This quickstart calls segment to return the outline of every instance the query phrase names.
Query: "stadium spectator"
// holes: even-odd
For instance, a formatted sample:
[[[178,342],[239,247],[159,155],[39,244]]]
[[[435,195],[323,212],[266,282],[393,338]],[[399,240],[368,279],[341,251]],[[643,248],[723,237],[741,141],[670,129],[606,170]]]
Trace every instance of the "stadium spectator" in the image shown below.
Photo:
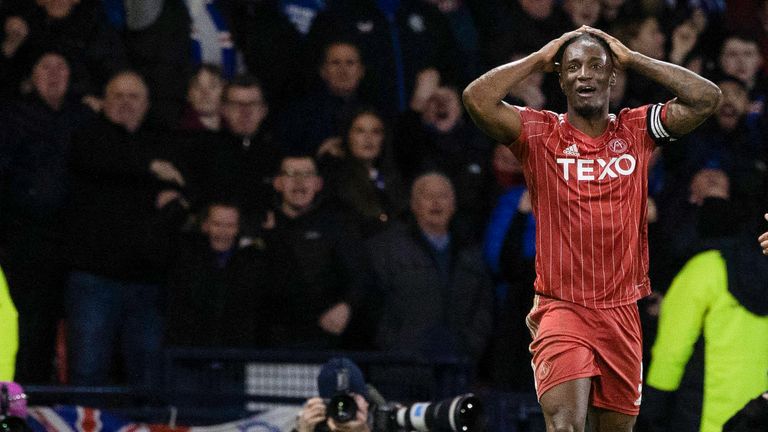
[[[401,215],[405,207],[405,196],[400,175],[393,164],[388,131],[382,117],[373,110],[363,108],[355,113],[346,127],[341,144],[336,147],[329,147],[328,151],[321,160],[321,169],[327,185],[327,193],[332,202],[354,215],[364,237],[369,237],[384,228],[388,223]]]
[[[274,307],[280,310],[275,339],[280,347],[311,349],[323,349],[340,348],[345,340],[364,342],[366,329],[372,327],[370,314],[361,313],[367,287],[368,274],[364,248],[358,232],[338,211],[323,205],[317,197],[324,184],[313,158],[309,156],[288,156],[282,160],[280,171],[272,184],[281,197],[280,204],[275,211],[274,220],[265,235],[272,273],[271,280],[276,283]]]
[[[196,42],[190,41],[192,21],[184,0],[99,0],[104,6],[110,23],[121,35],[126,47],[128,60],[131,66],[145,78],[152,98],[148,121],[155,125],[166,128],[172,128],[177,124],[185,101],[188,80],[194,72],[194,67],[200,60],[192,56],[197,52],[190,47]]]
[[[718,65],[723,74],[732,76],[742,81],[746,86],[749,93],[750,106],[748,110],[751,117],[751,122],[760,122],[765,123],[768,119],[766,112],[766,106],[768,95],[768,82],[766,82],[766,75],[761,68],[766,59],[760,51],[757,41],[752,37],[741,34],[733,34],[726,37],[721,44],[718,60]]]
[[[431,171],[416,178],[411,189],[410,208],[414,217],[411,224],[398,224],[368,241],[378,287],[383,297],[383,308],[377,334],[377,345],[382,350],[432,358],[458,356],[477,361],[485,348],[492,326],[492,282],[484,264],[479,250],[451,231],[451,224],[455,211],[455,194],[449,178],[441,174]]]
[[[187,93],[187,104],[184,109],[179,126],[180,130],[197,131],[201,130],[218,131],[222,124],[222,99],[224,88],[226,83],[221,74],[221,70],[218,66],[210,64],[202,64],[189,82]]]
[[[477,229],[486,223],[490,208],[485,197],[492,189],[492,181],[490,166],[491,146],[487,139],[470,123],[465,120],[459,94],[454,87],[440,86],[428,91],[423,103],[412,98],[411,108],[400,116],[393,144],[395,159],[399,170],[407,183],[424,171],[435,170],[442,172],[448,176],[456,189],[457,207],[456,223],[463,229],[474,233],[477,239],[481,236],[482,229]],[[422,92],[417,89],[416,95]]]
[[[176,248],[176,257],[168,278],[167,345],[203,347],[228,347],[263,348],[271,345],[270,330],[273,316],[269,312],[275,306],[268,298],[271,288],[268,284],[264,241],[240,242],[240,212],[237,206],[227,202],[214,202],[207,206],[199,228],[187,233]]]
[[[305,154],[315,154],[322,148],[339,144],[343,126],[343,122],[364,104],[360,90],[360,84],[365,74],[365,66],[362,61],[359,49],[350,41],[333,41],[324,47],[324,58],[318,69],[318,73],[322,81],[319,89],[292,103],[282,116],[281,123],[281,135],[283,143],[290,153]]]
[[[19,94],[19,86],[31,64],[41,51],[57,50],[69,60],[71,72],[71,92],[78,97],[89,97],[85,100],[96,109],[101,104],[97,97],[107,81],[114,73],[128,65],[124,45],[115,31],[105,23],[103,11],[99,2],[81,2],[77,0],[67,0],[55,1],[35,0],[35,2],[13,2],[1,19],[5,28],[0,59],[0,75],[4,81],[3,94]]]
[[[262,84],[265,97],[277,114],[305,88],[303,65],[302,61],[305,56],[303,39],[286,17],[279,10],[280,0],[260,0],[258,1],[217,1],[230,24],[233,40],[242,53],[242,58],[248,73],[258,78]]]
[[[1,111],[0,117],[7,130],[5,141],[0,144],[0,161],[2,176],[2,244],[6,254],[5,269],[11,288],[11,293],[19,313],[19,334],[20,342],[16,375],[19,381],[30,383],[45,383],[53,380],[54,345],[58,321],[63,317],[63,295],[65,290],[67,271],[64,249],[64,211],[69,199],[68,168],[70,141],[73,131],[92,121],[94,116],[91,110],[74,98],[70,88],[70,70],[68,61],[58,52],[45,52],[35,61],[30,74],[31,92]]]
[[[103,385],[110,382],[110,365],[119,341],[127,381],[132,385],[150,386],[156,383],[162,335],[162,321],[159,310],[160,288],[167,269],[169,234],[173,232],[183,205],[179,191],[186,181],[172,164],[157,157],[160,153],[155,135],[143,126],[149,103],[149,94],[142,78],[134,72],[120,72],[108,82],[105,92],[103,116],[90,126],[74,133],[70,155],[70,165],[73,182],[67,229],[69,242],[67,253],[71,268],[65,302],[68,330],[69,382],[76,385]]]
[[[435,7],[420,0],[336,0],[317,16],[308,37],[309,51],[320,53],[322,47],[332,40],[343,38],[351,39],[359,48],[367,68],[366,81],[370,86],[365,88],[376,106],[381,108],[387,117],[406,110],[412,94],[418,72],[428,68],[436,68],[447,83],[455,82],[463,61],[458,58],[458,52],[454,36],[446,19]]]
[[[202,202],[209,202],[219,196],[240,205],[242,213],[241,227],[243,236],[251,236],[258,230],[267,210],[271,208],[275,201],[275,194],[271,184],[272,178],[278,170],[282,152],[279,144],[274,140],[272,132],[264,122],[270,109],[264,96],[260,82],[250,75],[239,75],[224,90],[223,108],[224,128],[216,134],[203,134],[192,138],[198,142],[187,155],[191,158],[198,158],[195,171],[198,177],[196,181],[201,192]],[[201,149],[199,154],[193,154],[195,148]]]

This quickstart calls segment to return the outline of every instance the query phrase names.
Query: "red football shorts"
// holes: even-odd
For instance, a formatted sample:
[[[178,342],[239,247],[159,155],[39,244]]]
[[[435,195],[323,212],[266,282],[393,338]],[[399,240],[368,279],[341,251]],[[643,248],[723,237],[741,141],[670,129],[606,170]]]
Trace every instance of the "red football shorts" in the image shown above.
[[[536,295],[532,310],[525,320],[533,338],[530,348],[532,355],[536,389],[539,400],[551,388],[566,381],[591,377],[590,405],[633,416],[639,414],[642,386],[642,338],[638,311],[635,303],[608,309],[591,309],[568,302]]]

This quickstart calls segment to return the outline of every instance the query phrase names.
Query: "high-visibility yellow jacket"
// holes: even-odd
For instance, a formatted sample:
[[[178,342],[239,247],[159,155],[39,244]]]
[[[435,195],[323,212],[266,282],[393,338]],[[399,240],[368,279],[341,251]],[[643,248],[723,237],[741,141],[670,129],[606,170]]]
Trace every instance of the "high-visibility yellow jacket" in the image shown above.
[[[17,311],[13,303],[8,288],[8,284],[2,271],[0,268],[0,381],[13,381],[15,368],[15,362],[18,345],[18,316]]]
[[[674,280],[662,303],[657,336],[652,352],[652,358],[646,383],[655,388],[665,391],[677,390],[685,369],[699,335],[703,332],[705,347],[704,393],[700,432],[720,432],[724,423],[750,400],[768,389],[768,316],[755,315],[744,308],[728,289],[728,277],[726,263],[719,251],[712,250],[698,254],[688,262]]]

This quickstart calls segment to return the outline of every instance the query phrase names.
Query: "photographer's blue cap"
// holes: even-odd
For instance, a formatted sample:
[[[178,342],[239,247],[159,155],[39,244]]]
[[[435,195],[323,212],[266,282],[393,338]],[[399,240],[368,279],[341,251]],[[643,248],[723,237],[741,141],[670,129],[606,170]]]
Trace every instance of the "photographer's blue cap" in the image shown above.
[[[330,398],[336,393],[346,391],[356,393],[368,398],[368,392],[364,377],[359,367],[352,361],[345,357],[336,357],[331,359],[322,366],[317,379],[318,393],[320,397],[326,399]]]

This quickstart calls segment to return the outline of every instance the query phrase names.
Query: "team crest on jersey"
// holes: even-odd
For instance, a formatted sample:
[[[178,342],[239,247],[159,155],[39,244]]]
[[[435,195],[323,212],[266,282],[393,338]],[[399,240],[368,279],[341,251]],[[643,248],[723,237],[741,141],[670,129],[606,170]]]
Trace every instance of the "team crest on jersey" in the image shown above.
[[[626,141],[620,138],[615,138],[608,143],[608,148],[612,153],[617,154],[622,154],[626,152],[628,148],[628,145]]]
[[[545,360],[540,363],[536,369],[536,377],[537,377],[539,381],[541,381],[547,378],[551,371],[551,364],[547,361]]]

